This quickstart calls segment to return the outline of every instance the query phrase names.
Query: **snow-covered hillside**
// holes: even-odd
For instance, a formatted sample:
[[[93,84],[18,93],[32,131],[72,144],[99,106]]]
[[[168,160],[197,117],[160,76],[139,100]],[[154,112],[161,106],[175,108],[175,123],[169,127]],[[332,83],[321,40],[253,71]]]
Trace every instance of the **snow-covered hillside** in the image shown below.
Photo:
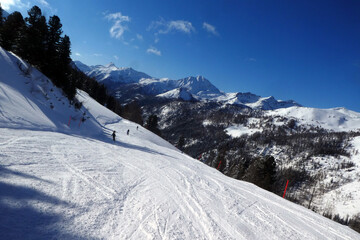
[[[157,95],[156,97],[164,98],[169,99],[173,99],[189,101],[194,100],[196,99],[192,96],[192,94],[188,92],[185,88],[176,88],[178,89],[171,90],[162,94]]]
[[[301,107],[292,107],[290,108],[280,109],[273,111],[268,111],[266,115],[273,116],[280,116],[297,119],[300,124],[317,126],[321,127],[325,129],[336,131],[349,131],[360,130],[360,113],[356,112],[343,108],[321,109]]]
[[[283,118],[296,120],[296,126],[309,127],[318,127],[335,132],[341,132],[360,131],[360,113],[343,108],[322,109],[302,107],[290,107],[288,108],[284,108],[273,110],[265,111],[264,115],[272,118],[273,124],[280,126],[287,123]],[[259,118],[250,118],[246,125],[240,124],[232,125],[227,128],[227,133],[235,138],[246,134],[250,135],[256,132],[260,132],[264,130]]]
[[[259,188],[252,184],[228,178],[219,172],[180,152],[167,142],[143,128],[121,118],[97,103],[84,92],[79,91],[77,97],[83,104],[83,110],[89,118],[81,125],[70,123],[69,127],[63,117],[75,114],[76,110],[59,100],[52,108],[48,106],[46,96],[53,100],[61,98],[60,92],[42,78],[41,74],[33,70],[35,75],[23,76],[16,69],[18,58],[0,50],[1,88],[0,102],[1,110],[0,143],[0,233],[1,239],[350,239],[360,239],[360,235],[349,228],[334,222],[296,204]],[[110,135],[114,129],[117,133],[117,141],[113,142]],[[130,130],[130,134],[126,136],[126,130]],[[90,135],[85,133],[90,131],[95,131]]]
[[[102,130],[100,125],[94,118],[90,116],[86,108],[75,109],[69,102],[59,89],[56,88],[49,79],[37,70],[26,63],[16,56],[0,48],[0,127],[43,130],[61,131],[85,134],[99,134]],[[80,127],[74,127],[80,125]]]

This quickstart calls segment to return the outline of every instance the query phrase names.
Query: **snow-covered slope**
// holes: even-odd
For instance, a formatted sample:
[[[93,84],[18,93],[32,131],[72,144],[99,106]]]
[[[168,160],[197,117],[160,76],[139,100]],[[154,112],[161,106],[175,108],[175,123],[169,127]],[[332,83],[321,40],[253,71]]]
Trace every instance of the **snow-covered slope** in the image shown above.
[[[50,80],[37,70],[26,63],[16,56],[0,48],[0,127],[15,128],[22,128],[41,130],[53,130],[69,132],[73,132],[92,134],[99,134],[102,130],[100,124],[93,118],[87,114],[85,107],[78,110],[73,107],[59,89],[55,88]],[[79,125],[80,123],[81,127],[73,128]],[[82,122],[83,117],[86,121]]]
[[[312,164],[319,164],[321,167],[321,171],[324,172],[323,177],[322,184],[332,185],[337,186],[328,191],[322,196],[315,197],[312,204],[318,208],[319,213],[327,213],[332,212],[337,214],[343,218],[350,217],[360,214],[360,206],[359,202],[360,198],[360,183],[359,179],[360,173],[360,137],[355,137],[350,142],[347,150],[349,150],[349,156],[341,156],[336,158],[331,156],[325,157],[313,157],[311,160]],[[338,166],[352,163],[347,168],[339,167]]]
[[[143,128],[122,119],[93,100],[86,93],[79,91],[77,97],[83,104],[89,118],[84,124],[91,120],[96,123],[90,130],[96,129],[96,124],[101,125],[101,132],[97,132],[90,136],[85,136],[77,130],[78,126],[71,125],[67,129],[61,121],[63,115],[68,115],[74,112],[71,107],[64,106],[62,115],[40,109],[42,94],[33,91],[13,65],[17,58],[3,51],[0,56],[1,76],[1,106],[2,124],[0,128],[0,233],[1,239],[350,239],[360,239],[360,235],[352,230],[282,198],[259,188],[252,184],[229,178],[219,172],[180,152],[167,142]],[[12,118],[16,115],[30,117],[31,113],[30,128],[25,119],[20,118],[13,122]],[[110,135],[114,129],[117,133],[117,141],[113,142]],[[15,108],[10,105],[20,103],[27,104],[22,108]],[[126,130],[130,130],[130,134],[126,136]]]
[[[321,109],[301,107],[289,107],[291,108],[278,109],[274,111],[268,111],[266,115],[275,116],[281,116],[289,118],[294,118],[298,120],[301,124],[305,125],[309,125],[318,126],[329,130],[338,131],[345,131],[360,130],[360,113],[356,112],[343,108]]]
[[[189,101],[194,100],[196,99],[192,96],[192,94],[188,92],[185,88],[176,88],[178,89],[171,90],[162,94],[157,95],[157,97],[169,99],[173,99]]]
[[[118,130],[119,142],[112,144],[109,139],[92,139],[51,132],[16,130],[1,128],[0,147],[3,156],[0,171],[0,211],[3,215],[0,219],[0,234],[6,239],[47,239],[51,238],[72,239],[237,239],[360,239],[360,235],[352,230],[250,184],[229,178],[168,146],[160,146],[152,141],[161,141],[143,128],[136,130],[135,124],[123,121],[106,127]],[[129,136],[124,133],[128,128],[131,132]]]

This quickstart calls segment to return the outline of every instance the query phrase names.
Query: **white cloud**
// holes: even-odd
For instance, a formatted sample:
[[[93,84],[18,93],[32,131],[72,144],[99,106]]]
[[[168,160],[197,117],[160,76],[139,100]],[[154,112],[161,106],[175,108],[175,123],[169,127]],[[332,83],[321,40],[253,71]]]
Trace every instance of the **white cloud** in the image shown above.
[[[101,57],[102,55],[103,54],[95,53],[92,55],[96,57]]]
[[[154,47],[149,47],[151,48],[148,48],[146,52],[149,54],[154,54],[158,56],[161,56],[161,51],[159,50]]]
[[[46,7],[50,7],[50,4],[45,0],[38,0],[38,2],[42,5]]]
[[[81,56],[81,54],[77,52],[75,52],[75,56]]]
[[[53,8],[46,0],[37,0],[37,1],[41,6],[43,8],[48,8],[46,9],[50,10],[51,14],[53,14],[57,12],[57,9]]]
[[[208,23],[204,22],[203,25],[203,29],[204,29],[208,32],[216,36],[219,36],[219,34],[216,30],[216,28],[212,25]]]
[[[7,11],[10,10],[11,6],[15,6],[19,8],[29,8],[30,6],[30,2],[27,1],[25,4],[22,0],[1,0],[0,3],[1,3],[1,7],[5,10]]]
[[[168,23],[168,29],[163,33],[167,33],[173,30],[179,31],[182,32],[189,34],[192,32],[195,32],[195,28],[193,27],[191,22],[179,20],[175,21],[170,21],[169,25]]]
[[[111,36],[112,37],[118,39],[122,39],[122,37],[125,31],[129,29],[128,28],[126,24],[126,22],[130,22],[131,20],[129,16],[125,16],[123,15],[119,12],[116,13],[114,13],[108,14],[104,17],[108,20],[113,22],[113,24],[109,31]]]
[[[148,28],[148,30],[155,30],[157,34],[167,34],[173,32],[179,32],[187,34],[191,34],[191,33],[195,32],[195,28],[193,26],[191,22],[182,20],[168,21],[162,19],[159,21],[153,21]]]
[[[116,55],[112,56],[117,60],[119,60],[119,57]]]
[[[143,40],[143,36],[140,34],[136,34],[137,39],[142,41]]]

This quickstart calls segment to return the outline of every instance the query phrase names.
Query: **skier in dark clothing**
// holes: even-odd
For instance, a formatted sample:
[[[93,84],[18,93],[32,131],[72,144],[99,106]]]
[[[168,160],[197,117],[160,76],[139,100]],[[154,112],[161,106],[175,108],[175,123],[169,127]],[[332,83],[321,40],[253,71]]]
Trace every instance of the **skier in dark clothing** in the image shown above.
[[[115,135],[116,130],[115,132],[114,130],[112,134],[113,140],[115,142],[116,133]]]
[[[130,131],[130,130],[128,128],[127,133],[128,136]]]

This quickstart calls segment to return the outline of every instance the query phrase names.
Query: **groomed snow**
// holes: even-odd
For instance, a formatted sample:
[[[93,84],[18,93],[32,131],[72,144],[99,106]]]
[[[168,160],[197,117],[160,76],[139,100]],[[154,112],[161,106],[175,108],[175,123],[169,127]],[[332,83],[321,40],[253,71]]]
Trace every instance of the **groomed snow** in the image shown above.
[[[121,121],[105,127],[118,131],[118,142],[112,143],[110,137],[86,138],[53,132],[9,129],[1,128],[0,146],[2,157],[0,172],[0,210],[2,218],[0,218],[0,234],[6,239],[19,239],[26,238],[47,239],[55,237],[62,239],[82,238],[89,239],[270,239],[360,239],[360,235],[350,229],[248,183],[231,179],[174,149],[164,141],[142,128],[136,130],[135,124]],[[130,128],[130,136],[124,133]],[[157,144],[162,142],[163,147]]]
[[[76,111],[66,106],[60,116],[45,108],[36,108],[40,103],[38,97],[33,95],[18,74],[8,74],[7,77],[15,82],[12,95],[0,98],[2,118],[0,129],[0,233],[1,239],[346,239],[351,240],[360,239],[360,234],[311,211],[248,183],[229,178],[219,172],[180,152],[167,142],[143,128],[121,118],[99,105],[85,93],[80,91],[77,96],[83,102],[88,118],[82,125],[74,124],[67,125],[63,117]],[[16,119],[16,128],[11,127],[14,122],[7,114],[28,116],[34,114],[32,119]],[[7,108],[7,104],[19,105],[26,102],[26,98],[30,102],[25,109]],[[113,142],[110,135],[114,129],[117,133],[117,141]],[[2,85],[7,91],[11,87],[1,78]],[[2,52],[0,56],[0,65],[7,54]]]

